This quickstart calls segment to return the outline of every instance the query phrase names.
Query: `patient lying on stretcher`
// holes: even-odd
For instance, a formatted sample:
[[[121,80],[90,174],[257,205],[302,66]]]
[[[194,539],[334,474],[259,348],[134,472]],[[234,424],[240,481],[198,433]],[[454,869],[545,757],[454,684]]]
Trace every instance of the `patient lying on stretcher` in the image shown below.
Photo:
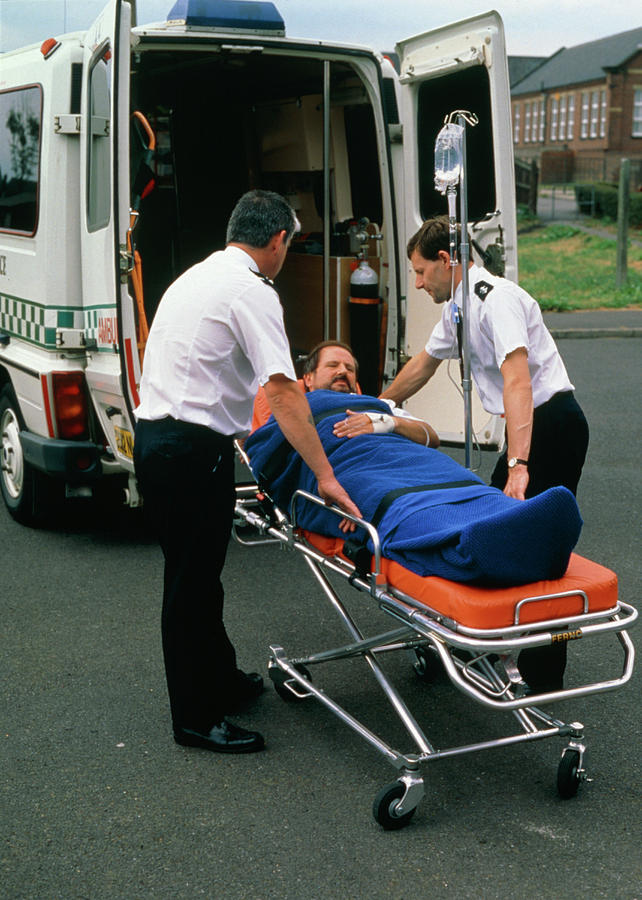
[[[455,581],[494,585],[514,585],[562,577],[583,525],[574,496],[564,487],[555,487],[527,501],[511,499],[439,451],[437,435],[429,425],[376,398],[356,393],[356,365],[347,346],[330,343],[309,356],[303,381],[319,435],[338,479],[360,507],[364,518],[377,527],[384,557],[397,561],[418,575],[436,575]],[[313,474],[286,441],[272,416],[252,433],[244,444],[256,478],[267,487],[277,505],[288,511],[293,493],[298,488],[317,493]],[[304,529],[330,536],[341,536],[338,517],[316,505],[298,502],[297,521]],[[254,427],[260,424],[261,414],[262,398],[256,400]]]

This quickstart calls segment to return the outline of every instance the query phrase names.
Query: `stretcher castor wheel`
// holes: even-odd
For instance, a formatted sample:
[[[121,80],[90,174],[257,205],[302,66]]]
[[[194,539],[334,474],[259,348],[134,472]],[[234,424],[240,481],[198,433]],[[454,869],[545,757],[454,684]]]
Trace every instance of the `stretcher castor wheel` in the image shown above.
[[[403,783],[397,781],[382,788],[375,798],[373,805],[373,815],[377,822],[386,830],[398,830],[405,827],[410,821],[416,811],[416,807],[401,815],[395,814],[395,807],[400,799],[404,796],[406,788]]]
[[[417,659],[413,666],[415,672],[419,679],[429,684],[433,683],[443,672],[443,666],[436,650],[419,647],[414,650]]]
[[[579,751],[568,747],[563,753],[558,767],[557,778],[557,789],[561,798],[568,799],[576,795],[582,778],[581,760]]]
[[[309,696],[299,684],[293,679],[288,676],[286,672],[280,671],[271,674],[274,684],[275,692],[286,702],[295,702],[303,700]],[[307,681],[312,681],[311,675],[308,669],[301,664],[296,664],[292,667],[297,670]]]

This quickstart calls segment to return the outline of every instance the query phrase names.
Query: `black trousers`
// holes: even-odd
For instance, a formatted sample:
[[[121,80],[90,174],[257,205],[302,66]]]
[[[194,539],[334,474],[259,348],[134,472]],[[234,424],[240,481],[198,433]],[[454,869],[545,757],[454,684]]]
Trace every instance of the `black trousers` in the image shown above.
[[[233,438],[218,434],[203,426],[188,424],[168,417],[157,421],[139,420],[135,432],[134,460],[136,474],[147,514],[159,540],[165,559],[162,616],[162,641],[173,727],[206,731],[223,718],[227,696],[233,688],[236,674],[236,655],[223,624],[224,591],[220,580],[230,535],[235,500]]]
[[[551,487],[562,485],[566,487],[575,495],[588,448],[589,432],[587,421],[572,392],[557,393],[547,402],[534,410],[532,439],[529,457],[529,482],[525,497],[532,497]],[[519,655],[518,664],[522,676],[535,691],[561,688],[567,655],[567,643],[560,643],[546,647],[525,649]],[[491,479],[491,485],[503,490],[508,476],[507,455],[506,450],[498,461]]]

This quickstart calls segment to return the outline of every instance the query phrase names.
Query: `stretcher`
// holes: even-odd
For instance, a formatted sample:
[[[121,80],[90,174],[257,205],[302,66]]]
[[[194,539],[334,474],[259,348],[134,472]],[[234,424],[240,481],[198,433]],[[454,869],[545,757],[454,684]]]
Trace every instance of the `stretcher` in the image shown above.
[[[323,500],[303,490],[295,491],[288,514],[276,507],[265,492],[250,484],[237,486],[234,537],[239,543],[251,546],[274,543],[298,552],[349,634],[348,644],[301,656],[289,656],[281,646],[272,645],[267,669],[278,694],[285,700],[300,701],[314,697],[388,760],[398,771],[397,779],[377,793],[373,807],[374,818],[386,831],[406,827],[424,794],[421,765],[443,758],[557,736],[566,740],[557,771],[558,794],[565,799],[574,796],[583,781],[589,780],[585,765],[586,747],[583,724],[563,721],[541,708],[550,703],[613,690],[625,685],[632,675],[635,652],[628,632],[638,616],[635,608],[618,598],[616,575],[609,569],[573,554],[566,574],[560,579],[500,589],[464,585],[433,576],[421,577],[382,556],[377,530],[367,521],[352,519],[368,533],[375,553],[355,561],[347,555],[343,540],[305,532],[296,525],[301,504],[323,504]],[[379,662],[383,654],[402,650],[414,652],[416,674],[429,683],[442,669],[456,688],[486,708],[509,711],[518,723],[517,734],[448,748],[434,747]],[[521,649],[607,635],[620,642],[623,669],[610,680],[533,694],[522,679],[515,661]],[[311,675],[310,669],[328,661],[363,658],[415,746],[406,753],[389,745],[327,694]],[[391,628],[373,636],[365,637],[331,583],[330,572],[356,589],[367,605],[374,604],[391,620]],[[350,518],[337,508],[330,507],[338,517]]]

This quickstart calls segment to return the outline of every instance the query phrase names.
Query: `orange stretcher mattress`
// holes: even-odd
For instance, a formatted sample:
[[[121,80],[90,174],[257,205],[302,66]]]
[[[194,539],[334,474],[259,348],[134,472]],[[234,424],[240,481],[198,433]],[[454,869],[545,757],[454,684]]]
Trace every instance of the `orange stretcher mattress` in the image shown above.
[[[595,613],[616,608],[618,595],[616,574],[607,568],[573,553],[566,574],[560,579],[546,580],[508,588],[486,588],[454,582],[435,576],[418,576],[394,561],[381,559],[382,573],[388,584],[411,597],[417,602],[465,627],[477,629],[493,629],[509,627],[514,624],[516,605],[525,598],[583,590],[588,599],[588,612]],[[577,593],[566,597],[552,597],[523,605],[520,612],[519,624],[531,624],[550,619],[566,618],[584,613],[584,598]],[[308,542],[326,556],[342,556],[343,540],[339,538],[330,538],[307,532],[301,532]]]

